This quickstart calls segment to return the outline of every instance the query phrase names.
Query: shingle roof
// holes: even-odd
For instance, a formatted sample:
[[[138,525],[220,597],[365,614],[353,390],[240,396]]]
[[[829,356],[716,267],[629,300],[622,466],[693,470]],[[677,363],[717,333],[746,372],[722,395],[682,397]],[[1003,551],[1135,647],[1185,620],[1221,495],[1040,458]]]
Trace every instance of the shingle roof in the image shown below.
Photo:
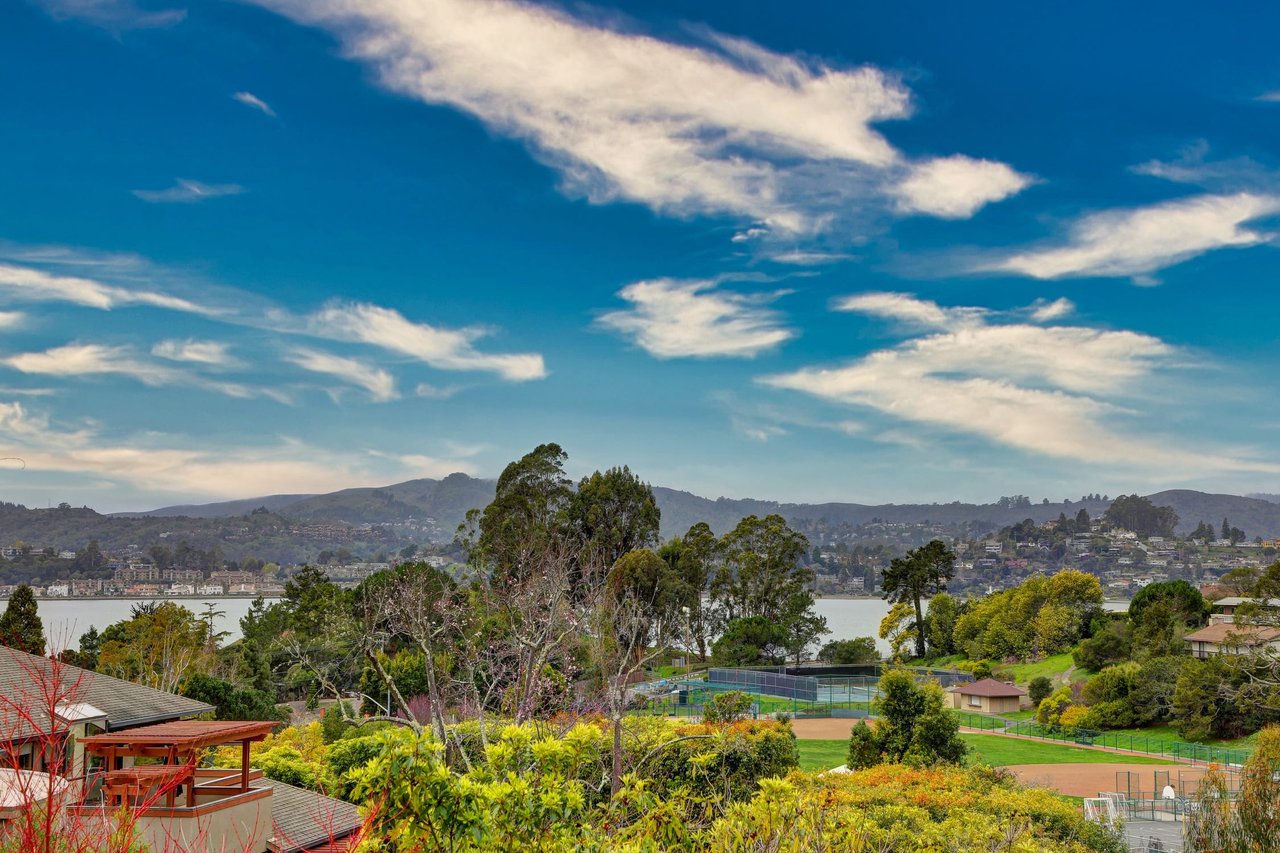
[[[350,803],[273,780],[267,780],[273,789],[271,800],[273,829],[267,845],[271,853],[294,853],[333,846],[329,849],[346,849],[338,844],[359,829],[363,822],[357,807]]]
[[[118,679],[59,662],[56,672],[62,683],[58,704],[87,703],[106,714],[108,731],[210,712],[215,708],[206,703]],[[43,692],[44,679],[52,677],[55,664],[46,658],[0,646],[0,695],[16,705],[24,706],[31,717],[31,721],[13,719],[15,708],[0,700],[0,740],[16,740],[39,735],[38,727],[48,727],[47,711],[42,711],[36,698]]]
[[[1239,640],[1239,645],[1255,645],[1280,639],[1280,628],[1229,623],[1216,623],[1184,636],[1185,641],[1200,642],[1223,643],[1229,636],[1234,640]]]
[[[1246,604],[1257,604],[1260,606],[1276,608],[1280,606],[1280,599],[1271,598],[1264,599],[1234,596],[1230,596],[1212,601],[1212,607],[1234,607]]]
[[[990,678],[986,678],[979,681],[954,687],[950,692],[966,695],[974,695],[982,697],[1020,697],[1028,694],[1015,686],[1003,683]]]

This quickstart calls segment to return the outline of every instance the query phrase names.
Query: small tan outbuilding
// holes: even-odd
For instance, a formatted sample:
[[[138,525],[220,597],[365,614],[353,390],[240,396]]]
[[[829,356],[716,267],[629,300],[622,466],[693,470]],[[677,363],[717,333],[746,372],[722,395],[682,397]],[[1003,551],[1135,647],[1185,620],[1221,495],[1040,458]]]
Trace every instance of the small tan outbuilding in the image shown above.
[[[1012,685],[987,678],[976,682],[956,686],[950,690],[953,708],[985,713],[1007,713],[1019,711],[1021,698],[1028,693]]]

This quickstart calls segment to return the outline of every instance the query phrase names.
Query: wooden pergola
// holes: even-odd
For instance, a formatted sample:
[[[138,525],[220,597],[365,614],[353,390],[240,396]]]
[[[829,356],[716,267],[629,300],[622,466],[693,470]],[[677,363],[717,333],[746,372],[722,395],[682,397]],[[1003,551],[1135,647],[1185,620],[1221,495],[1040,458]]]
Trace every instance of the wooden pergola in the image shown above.
[[[197,795],[222,795],[248,792],[250,788],[250,744],[264,739],[276,724],[268,721],[197,721],[181,720],[85,737],[82,742],[87,753],[104,757],[104,787],[108,805],[121,805],[130,797],[140,797],[154,789],[164,794],[167,806],[173,807],[177,789],[185,784],[187,807],[195,807]],[[201,752],[207,748],[241,743],[242,763],[238,773],[212,780],[210,784],[195,785],[195,773]],[[125,757],[159,759],[162,763],[120,768],[116,767],[117,761]]]

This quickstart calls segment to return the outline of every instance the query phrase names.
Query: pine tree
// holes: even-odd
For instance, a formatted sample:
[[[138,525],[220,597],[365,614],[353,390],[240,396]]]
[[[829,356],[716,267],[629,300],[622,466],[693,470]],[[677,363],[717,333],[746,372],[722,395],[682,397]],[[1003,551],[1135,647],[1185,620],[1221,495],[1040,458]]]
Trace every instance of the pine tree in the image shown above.
[[[26,585],[20,585],[9,600],[6,610],[0,617],[0,644],[36,655],[44,655],[46,643],[42,624],[37,611],[37,603],[31,588]]]

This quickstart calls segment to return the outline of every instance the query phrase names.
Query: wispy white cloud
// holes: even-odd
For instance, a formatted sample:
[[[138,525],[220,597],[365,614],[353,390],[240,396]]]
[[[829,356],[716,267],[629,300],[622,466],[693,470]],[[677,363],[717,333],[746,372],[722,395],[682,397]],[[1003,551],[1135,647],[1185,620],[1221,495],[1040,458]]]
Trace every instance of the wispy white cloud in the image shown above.
[[[56,20],[79,20],[112,31],[135,29],[167,27],[178,23],[186,17],[186,10],[176,9],[148,10],[142,8],[133,0],[34,0],[34,2]]]
[[[15,299],[33,302],[64,302],[104,310],[128,305],[157,307],[175,311],[211,316],[219,314],[220,310],[184,298],[159,291],[118,286],[89,278],[56,274],[39,268],[0,262],[0,290]]]
[[[187,286],[209,298],[208,304],[152,288],[152,281],[182,280],[182,274],[159,268],[133,256],[87,254],[63,247],[18,248],[0,245],[0,258],[20,258],[25,265],[0,261],[0,291],[13,299],[32,302],[62,302],[104,310],[127,306],[151,306],[200,315],[229,325],[263,329],[276,334],[361,343],[416,360],[439,370],[488,372],[512,382],[539,379],[548,375],[542,356],[536,353],[487,353],[478,348],[477,342],[495,332],[483,326],[448,328],[410,320],[394,309],[365,303],[334,302],[313,313],[300,315],[244,292],[200,282]],[[168,341],[158,344],[155,356],[193,362],[227,356],[225,343]],[[66,272],[92,272],[96,278]]]
[[[711,400],[727,411],[731,428],[738,434],[752,441],[764,442],[791,434],[794,428],[802,428],[832,430],[845,434],[854,434],[860,427],[850,420],[832,421],[828,419],[817,418],[795,406],[784,408],[767,402],[741,399],[737,394],[727,391],[717,391],[708,396]]]
[[[896,320],[907,324],[929,328],[946,328],[961,325],[981,324],[984,316],[988,313],[985,309],[964,307],[960,308],[945,308],[933,302],[916,298],[913,294],[886,292],[865,292],[836,299],[832,304],[832,310]]]
[[[715,281],[705,280],[688,281],[663,278],[633,283],[623,288],[618,295],[633,306],[629,309],[605,313],[596,321],[601,327],[623,334],[651,355],[659,358],[752,357],[795,337],[796,332],[786,327],[779,312],[767,306],[782,293],[746,294],[722,289]]]
[[[442,400],[452,398],[460,389],[456,386],[439,386],[423,382],[416,385],[414,392],[416,396],[421,398]]]
[[[912,165],[904,179],[894,188],[899,210],[905,213],[921,213],[949,219],[968,219],[987,204],[1000,201],[1020,192],[1032,183],[1032,178],[1016,171],[1006,164],[988,160],[980,160],[961,155],[931,159]]]
[[[237,366],[241,363],[230,354],[228,344],[224,342],[188,339],[184,340],[168,339],[159,342],[152,347],[152,354],[167,360],[225,367]]]
[[[26,321],[26,315],[21,312],[15,311],[0,311],[0,330],[7,330],[19,327]]]
[[[90,478],[103,478],[114,484],[128,484],[147,491],[216,498],[283,492],[309,493],[385,483],[389,477],[440,477],[453,472],[473,473],[474,469],[468,461],[417,454],[397,455],[352,448],[333,450],[311,446],[286,438],[269,439],[252,447],[217,447],[202,439],[200,448],[185,447],[183,437],[149,433],[144,440],[107,441],[90,426],[69,430],[51,422],[45,413],[31,411],[21,402],[0,402],[0,439],[26,462],[25,475],[35,472],[71,473]]]
[[[851,259],[853,256],[846,253],[792,249],[769,253],[769,259],[779,263],[809,266],[831,264]]]
[[[245,192],[245,188],[237,184],[207,184],[194,180],[178,178],[172,187],[159,190],[150,190],[138,189],[132,191],[134,196],[149,203],[193,203],[220,197],[236,195]]]
[[[1265,92],[1257,96],[1255,100],[1266,102],[1280,102],[1280,90],[1272,91]]]
[[[375,402],[386,402],[398,398],[393,376],[387,371],[373,366],[363,361],[306,348],[298,348],[285,356],[288,361],[308,371],[329,375],[366,390]]]
[[[547,375],[542,356],[534,353],[494,354],[479,352],[474,345],[475,341],[489,334],[489,330],[478,327],[448,329],[411,321],[395,310],[366,303],[348,303],[334,302],[308,318],[307,329],[313,334],[338,340],[356,341],[408,356],[436,368],[446,370],[491,372],[511,381],[541,379]]]
[[[1209,143],[1204,140],[1198,140],[1183,147],[1173,159],[1152,159],[1131,167],[1131,172],[1172,182],[1199,186],[1216,195],[1227,195],[1243,193],[1264,196],[1280,196],[1280,172],[1250,157],[1244,156],[1225,158],[1212,157]]]
[[[288,394],[277,389],[251,386],[208,377],[149,360],[139,355],[129,346],[73,343],[41,351],[21,353],[0,358],[0,364],[28,375],[79,378],[94,376],[123,376],[153,387],[178,386],[201,388],[239,399],[263,397],[287,404],[291,399]]]
[[[51,388],[42,388],[36,387],[32,388],[0,387],[0,396],[4,396],[8,397],[17,396],[46,397],[54,396],[57,392]]]
[[[277,116],[274,109],[267,103],[252,93],[247,91],[237,91],[231,96],[234,100],[251,108],[259,111],[268,116],[273,117]]]
[[[69,344],[43,351],[23,353],[5,357],[4,364],[23,373],[50,376],[83,376],[112,374],[128,376],[149,385],[164,385],[178,381],[182,374],[174,369],[138,358],[130,347],[93,344]]]
[[[1103,211],[1082,217],[1071,226],[1066,239],[1058,243],[1006,252],[973,265],[973,271],[1012,273],[1040,279],[1128,276],[1144,282],[1151,273],[1216,249],[1256,246],[1274,239],[1272,233],[1246,227],[1247,223],[1280,214],[1280,195],[1261,195],[1243,192],[1230,195],[1202,195],[1135,208]]]
[[[338,0],[255,0],[303,24],[321,27],[341,37],[348,55],[374,68],[383,86],[427,103],[447,105],[474,115],[496,131],[526,141],[541,159],[561,173],[566,190],[599,203],[628,199],[672,215],[725,214],[760,222],[762,231],[791,236],[847,227],[853,217],[886,213],[902,198],[910,211],[958,218],[1017,191],[1026,181],[1006,165],[962,157],[914,163],[872,126],[912,114],[911,94],[898,77],[871,66],[838,67],[772,52],[748,41],[699,29],[696,43],[678,43],[602,25],[552,6],[511,0],[383,0],[359,4]]]
[[[1075,312],[1076,306],[1072,301],[1066,298],[1061,298],[1051,301],[1039,300],[1030,307],[1030,313],[1033,320],[1042,323],[1051,322],[1069,316]]]
[[[1095,463],[1154,469],[1174,465],[1195,471],[1218,470],[1280,472],[1280,464],[1180,448],[1176,444],[1122,427],[1129,412],[1125,404],[1137,383],[1149,381],[1156,371],[1173,367],[1179,351],[1158,339],[1141,333],[1074,326],[991,322],[981,309],[948,309],[919,299],[916,307],[900,306],[890,313],[865,303],[866,313],[882,316],[923,318],[928,330],[892,348],[876,351],[843,365],[810,367],[760,378],[764,385],[799,391],[824,400],[863,407],[901,421],[954,434],[970,435],[1031,454]],[[845,303],[844,310],[859,310],[856,303]]]

